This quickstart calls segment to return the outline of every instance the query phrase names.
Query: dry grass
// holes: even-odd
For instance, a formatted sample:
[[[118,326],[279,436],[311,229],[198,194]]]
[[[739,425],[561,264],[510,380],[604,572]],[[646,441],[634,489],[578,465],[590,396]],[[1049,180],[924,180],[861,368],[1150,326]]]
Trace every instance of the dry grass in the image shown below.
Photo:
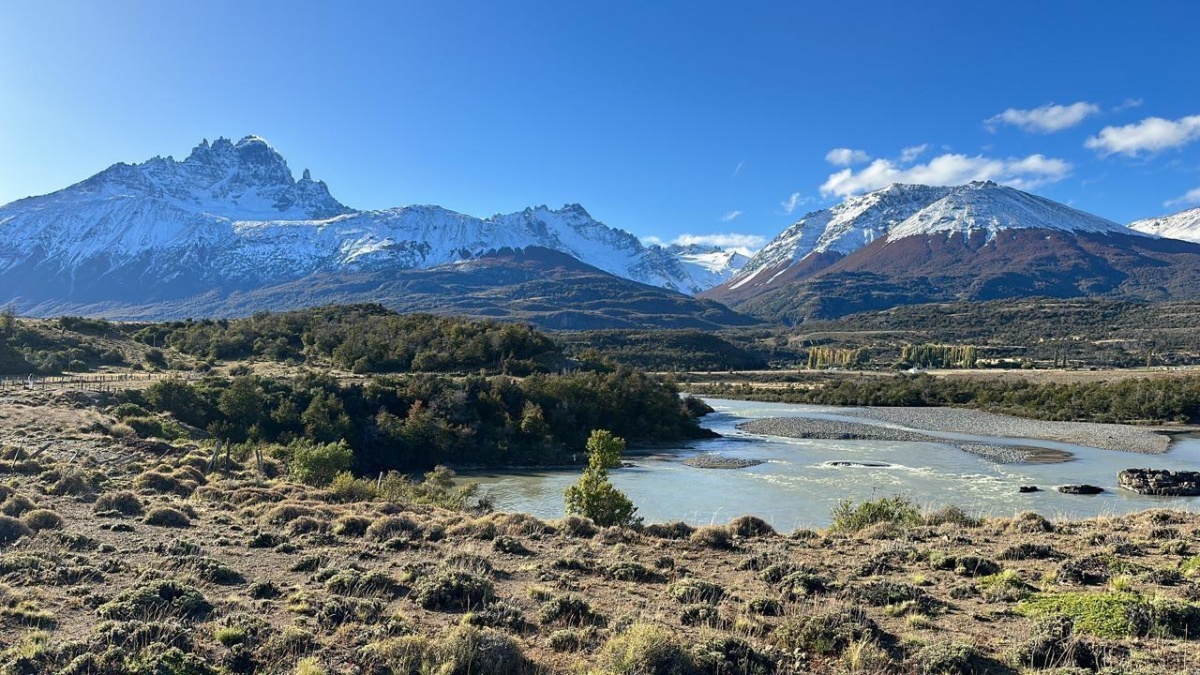
[[[923,520],[872,524],[857,531],[778,534],[749,517],[722,526],[648,528],[647,532],[595,527],[580,519],[547,523],[523,514],[470,515],[427,507],[406,508],[380,501],[332,504],[323,491],[257,477],[252,470],[197,472],[186,449],[132,444],[87,432],[72,437],[25,421],[23,447],[44,448],[36,458],[46,473],[8,473],[0,496],[44,528],[34,529],[11,517],[12,536],[0,546],[0,643],[0,669],[56,673],[77,659],[91,659],[76,672],[122,672],[166,657],[162,644],[178,645],[176,672],[206,672],[198,662],[234,672],[410,672],[452,663],[463,672],[893,673],[914,672],[1021,672],[1024,659],[1075,659],[1130,672],[1183,672],[1196,667],[1197,644],[1188,638],[1200,596],[1200,516],[1163,510],[1075,523],[1050,523],[1035,516],[933,525]],[[55,491],[55,483],[75,470],[93,477],[97,496]],[[56,427],[75,428],[96,414],[94,409],[61,407],[46,416]],[[1131,607],[1151,617],[1123,622],[1098,621],[1094,608]],[[148,471],[196,485],[188,497],[156,477],[134,482]],[[1071,628],[1046,623],[1045,608],[1075,613]],[[189,528],[159,527],[146,522],[169,509]],[[0,438],[16,439],[12,420],[0,418]]]

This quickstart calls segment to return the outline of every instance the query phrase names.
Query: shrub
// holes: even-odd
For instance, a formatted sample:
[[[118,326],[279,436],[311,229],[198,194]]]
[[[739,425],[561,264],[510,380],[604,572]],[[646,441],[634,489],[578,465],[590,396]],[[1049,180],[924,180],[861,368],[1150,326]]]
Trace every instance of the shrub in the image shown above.
[[[897,496],[865,501],[856,505],[853,501],[848,499],[839,503],[833,510],[833,523],[831,527],[832,531],[851,533],[860,531],[870,526],[882,523],[904,526],[918,525],[922,523],[920,511],[912,501],[904,497]]]
[[[373,522],[365,532],[366,536],[376,541],[387,541],[401,535],[419,536],[421,531],[420,526],[410,517],[406,515],[383,516]]]
[[[120,593],[111,600],[101,605],[97,610],[99,616],[106,619],[151,621],[167,617],[182,619],[196,619],[203,618],[212,610],[212,606],[197,589],[177,581],[164,579],[148,582],[128,589]]]
[[[998,555],[1000,560],[1004,560],[1053,559],[1061,556],[1049,545],[1025,542],[1008,547]]]
[[[182,511],[169,507],[157,507],[148,512],[144,518],[144,522],[149,525],[162,527],[185,528],[190,526],[190,518]]]
[[[483,627],[498,628],[516,632],[523,632],[528,626],[520,609],[514,605],[503,602],[493,602],[480,609],[465,616],[464,620],[466,624]]]
[[[918,650],[911,660],[916,666],[918,672],[922,675],[982,675],[993,672],[980,653],[973,645],[961,642],[937,642],[925,646]]]
[[[210,583],[222,585],[237,585],[245,582],[244,576],[235,569],[213,558],[195,556],[184,560],[184,564],[190,568],[197,578]]]
[[[10,543],[24,537],[32,535],[32,530],[18,519],[4,515],[0,515],[0,544],[5,544]]]
[[[13,517],[17,517],[30,510],[35,508],[34,502],[24,495],[18,494],[12,494],[0,506],[0,511],[5,515]]]
[[[965,510],[957,506],[949,505],[928,513],[924,517],[925,524],[931,526],[937,526],[945,524],[949,524],[956,525],[960,527],[971,528],[980,526],[981,520],[968,514]]]
[[[361,516],[347,515],[339,518],[334,522],[333,533],[339,536],[356,537],[360,537],[364,535],[372,523],[371,519]]]
[[[685,607],[680,614],[680,621],[683,626],[705,626],[717,628],[722,626],[724,622],[717,608],[712,605],[706,604],[698,604]]]
[[[344,503],[370,501],[378,497],[378,490],[375,482],[365,478],[357,478],[347,470],[337,474],[330,483],[328,488],[333,501]]]
[[[353,453],[346,441],[342,440],[335,443],[325,443],[297,442],[291,446],[292,453],[289,463],[289,472],[292,479],[302,483],[319,487],[329,485],[339,473],[348,471],[353,460]]]
[[[442,675],[518,675],[530,671],[531,667],[517,642],[510,637],[497,631],[469,626],[459,626],[450,630],[433,648],[438,666],[437,672]]]
[[[705,547],[723,550],[733,549],[734,545],[733,539],[728,528],[723,526],[709,525],[699,527],[691,534],[690,539],[691,542]]]
[[[290,521],[286,528],[287,534],[291,536],[298,536],[315,532],[323,532],[328,526],[327,522],[317,518],[307,516],[303,516]]]
[[[622,675],[638,675],[652,673],[659,675],[688,675],[697,669],[692,657],[676,638],[674,632],[662,625],[638,623],[630,626],[623,632],[612,637],[604,644],[600,657],[606,672]]]
[[[282,593],[278,586],[273,582],[269,580],[252,582],[247,589],[247,593],[252,599],[261,600],[265,599],[268,600],[278,598]]]
[[[1019,574],[1009,569],[993,575],[980,577],[976,581],[976,586],[986,600],[995,601],[1013,602],[1027,597],[1032,589],[1020,578]]]
[[[192,487],[184,483],[176,477],[156,471],[147,471],[138,475],[133,482],[133,488],[140,490],[146,490],[166,494],[177,494],[183,496],[191,495]]]
[[[63,520],[56,512],[46,509],[36,509],[26,513],[22,516],[22,520],[26,526],[35,531],[54,529],[61,527]]]
[[[114,511],[126,516],[140,516],[145,510],[139,497],[131,491],[119,491],[102,494],[97,500],[94,506],[94,512],[109,512]]]
[[[703,602],[713,604],[720,602],[724,595],[724,589],[717,584],[693,578],[684,578],[668,586],[668,593],[678,601],[687,604],[693,604]]]
[[[494,598],[494,588],[490,580],[468,572],[453,570],[441,570],[435,573],[420,578],[414,586],[412,597],[423,609],[446,611],[467,611],[484,605]]]
[[[632,561],[623,561],[611,565],[606,571],[606,576],[611,579],[619,581],[648,582],[661,581],[660,575],[640,563]]]
[[[1041,669],[1075,667],[1084,668],[1090,671],[1095,670],[1098,665],[1096,655],[1092,646],[1088,641],[1080,639],[1074,635],[1074,622],[1070,617],[1062,615],[1050,615],[1037,621],[1029,637],[1020,642],[1015,651],[1016,661],[1022,666]]]
[[[270,524],[278,526],[282,526],[287,524],[296,519],[303,517],[317,517],[322,515],[320,511],[305,505],[292,503],[283,503],[271,509],[265,516],[265,520]]]
[[[608,469],[620,466],[620,457],[625,448],[625,441],[604,430],[594,430],[587,443],[589,464],[576,484],[568,487],[565,493],[567,514],[587,517],[599,526],[620,526],[633,524],[636,508],[625,494],[615,488],[608,479]]]
[[[568,536],[582,538],[591,538],[599,531],[591,520],[577,515],[570,515],[558,522],[559,526]]]
[[[549,635],[548,642],[551,649],[557,652],[577,652],[586,648],[590,642],[591,631],[580,629],[569,628],[554,631]]]
[[[493,541],[493,547],[496,551],[513,555],[525,556],[532,555],[534,552],[529,549],[518,539],[506,535],[502,535],[496,537]]]
[[[643,533],[656,538],[676,540],[687,539],[695,532],[695,527],[681,521],[671,521],[671,522],[659,524],[657,523],[648,525],[643,528]]]
[[[745,538],[770,536],[775,534],[775,529],[764,520],[758,517],[750,515],[743,515],[733,520],[729,523],[728,528],[734,535]]]
[[[938,603],[923,590],[915,586],[884,580],[879,580],[850,588],[845,595],[851,599],[859,603],[874,607],[897,606],[911,606],[923,611],[931,610]]]
[[[731,636],[713,636],[692,646],[691,653],[700,672],[734,675],[772,675],[777,672],[777,664],[773,659],[755,650],[746,640]]]
[[[94,489],[92,484],[82,472],[76,471],[71,471],[61,476],[54,484],[51,489],[54,494],[59,495],[82,496],[92,494]]]
[[[931,563],[935,569],[950,570],[961,576],[973,577],[994,575],[1000,573],[1001,569],[1000,565],[990,560],[972,555],[956,556],[939,555],[931,558]]]
[[[777,645],[789,651],[800,650],[821,656],[837,656],[842,654],[851,644],[878,639],[881,633],[877,625],[859,608],[839,608],[812,615],[799,615],[787,618],[771,635]]]
[[[586,600],[578,596],[568,595],[554,597],[545,602],[539,614],[539,622],[544,625],[558,624],[559,625],[574,626],[591,625],[603,627],[607,622],[604,616],[594,611]]]

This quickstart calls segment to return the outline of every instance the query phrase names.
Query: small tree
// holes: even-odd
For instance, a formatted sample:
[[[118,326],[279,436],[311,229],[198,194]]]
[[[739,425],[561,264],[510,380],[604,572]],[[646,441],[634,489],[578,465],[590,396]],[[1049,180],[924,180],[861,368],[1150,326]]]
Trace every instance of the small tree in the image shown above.
[[[565,493],[567,514],[586,516],[601,526],[626,525],[633,523],[636,508],[628,497],[612,485],[608,478],[608,469],[619,466],[621,456],[625,448],[625,441],[606,430],[594,430],[587,443],[588,465],[577,483],[567,488]]]

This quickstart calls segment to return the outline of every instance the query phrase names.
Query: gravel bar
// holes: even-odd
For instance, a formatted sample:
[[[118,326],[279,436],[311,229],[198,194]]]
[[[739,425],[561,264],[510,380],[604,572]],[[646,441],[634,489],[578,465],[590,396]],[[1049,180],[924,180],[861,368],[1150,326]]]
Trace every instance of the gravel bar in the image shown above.
[[[1127,425],[1034,420],[970,409],[948,408],[920,408],[906,407],[884,408],[848,408],[846,415],[863,417],[882,422],[912,428],[944,432],[986,436],[1048,440],[1097,448],[1147,454],[1165,454],[1170,444],[1170,437],[1151,430]]]
[[[763,464],[765,460],[751,459],[731,458],[715,454],[707,453],[687,458],[682,463],[693,468],[714,469],[737,469],[746,468]]]
[[[753,433],[794,438],[836,440],[875,440],[897,442],[923,442],[944,443],[1000,463],[1065,461],[1072,456],[1069,452],[1037,447],[1003,445],[947,439],[925,434],[921,430],[972,435],[1046,440],[1106,449],[1148,454],[1165,453],[1170,443],[1170,437],[1150,430],[1123,425],[1032,420],[967,409],[947,408],[848,408],[837,412],[841,416],[866,418],[875,422],[906,427],[896,428],[871,423],[798,417],[760,419],[739,424],[737,428]]]
[[[873,440],[889,442],[920,442],[949,444],[961,450],[984,457],[998,463],[1063,461],[1071,456],[1067,452],[1055,457],[1042,454],[1040,449],[979,443],[958,442],[921,433],[917,431],[893,428],[867,423],[797,417],[784,418],[767,418],[745,422],[738,425],[739,429],[752,433],[793,438],[831,440]]]

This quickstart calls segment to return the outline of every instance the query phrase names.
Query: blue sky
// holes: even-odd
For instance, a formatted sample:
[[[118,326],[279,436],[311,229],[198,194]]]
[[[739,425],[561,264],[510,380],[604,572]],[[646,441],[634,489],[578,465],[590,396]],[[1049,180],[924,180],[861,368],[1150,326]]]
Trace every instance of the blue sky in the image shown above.
[[[16,0],[0,4],[0,203],[61,188],[119,161],[137,162],[158,154],[182,157],[203,138],[263,135],[287,158],[295,174],[308,167],[347,205],[365,209],[429,202],[478,216],[577,201],[608,224],[666,241],[689,235],[771,237],[803,213],[896,180],[950,183],[992,177],[1122,222],[1200,204],[1200,40],[1195,40],[1200,4],[1188,2],[1025,1],[822,2],[475,2],[169,2]]]

